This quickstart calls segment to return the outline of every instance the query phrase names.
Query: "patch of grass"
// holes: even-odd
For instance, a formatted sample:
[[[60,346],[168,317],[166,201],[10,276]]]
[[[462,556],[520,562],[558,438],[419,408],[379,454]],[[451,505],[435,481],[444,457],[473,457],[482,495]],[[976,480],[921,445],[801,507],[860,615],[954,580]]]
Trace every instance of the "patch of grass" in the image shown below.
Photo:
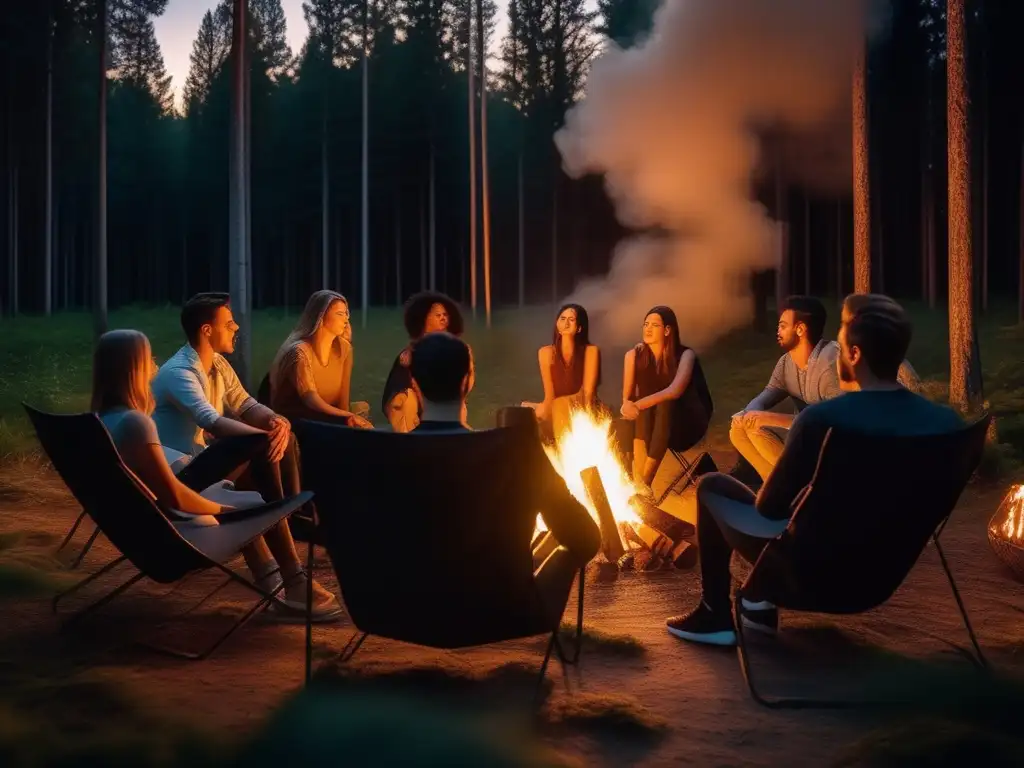
[[[50,318],[24,317],[4,321],[5,342],[0,352],[0,463],[6,464],[19,457],[37,457],[38,448],[20,401],[59,411],[85,410],[88,402],[92,344],[90,319],[83,313],[63,313]],[[498,408],[540,396],[541,385],[536,367],[536,350],[549,339],[553,311],[545,306],[521,310],[497,310],[491,330],[471,321],[465,337],[473,347],[477,365],[477,384],[469,402],[470,422],[479,427],[491,426]],[[986,397],[999,424],[1001,461],[1024,462],[1024,329],[1015,326],[1015,307],[997,306],[978,320]],[[773,333],[744,330],[727,336],[701,355],[716,406],[709,435],[713,448],[728,449],[728,419],[763,388],[779,355]],[[398,309],[372,309],[366,330],[356,326],[352,398],[371,402],[373,420],[383,422],[379,400],[390,365],[406,341]],[[944,401],[948,390],[948,329],[946,313],[908,303],[915,327],[914,341],[908,355],[923,380],[927,395]],[[135,327],[150,336],[158,362],[166,359],[183,343],[175,307],[144,308],[128,307],[111,313],[111,327]],[[266,310],[253,313],[252,349],[253,392],[297,317],[297,311]],[[604,345],[601,398],[611,405],[619,404],[623,349]],[[835,337],[839,316],[829,301],[830,321],[826,336]]]
[[[36,597],[53,594],[66,584],[68,576],[60,571],[60,564],[48,549],[56,537],[40,531],[14,531],[0,534],[0,599]]]
[[[638,639],[630,635],[610,633],[585,624],[583,628],[582,641],[582,654],[594,653],[622,658],[638,658],[646,654],[646,648]],[[568,648],[568,644],[574,642],[576,627],[574,623],[562,623],[560,635],[564,647]]]
[[[937,718],[917,718],[910,721],[873,731],[843,754],[834,764],[838,768],[894,768],[911,765],[923,768],[954,768],[954,766],[979,765],[995,768],[1024,766],[1024,740],[992,729],[972,724]]]
[[[631,697],[608,694],[593,694],[578,691],[549,703],[546,712],[546,722],[554,728],[569,727],[574,729],[599,732],[605,737],[614,734],[629,738],[651,739],[663,737],[668,731],[668,723]]]

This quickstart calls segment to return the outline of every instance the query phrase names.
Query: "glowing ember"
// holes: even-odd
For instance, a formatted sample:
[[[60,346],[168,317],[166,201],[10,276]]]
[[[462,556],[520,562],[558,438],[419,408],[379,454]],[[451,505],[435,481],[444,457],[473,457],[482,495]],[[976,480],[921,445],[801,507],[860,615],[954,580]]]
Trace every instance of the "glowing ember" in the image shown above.
[[[577,410],[572,413],[569,428],[562,433],[554,446],[545,446],[546,452],[553,466],[566,483],[568,489],[600,525],[597,511],[585,487],[581,472],[596,466],[616,523],[640,524],[641,520],[629,501],[638,491],[618,459],[610,429],[611,418],[598,419],[585,410]],[[537,531],[545,530],[542,520],[538,515]]]
[[[993,528],[997,534],[1006,540],[1016,543],[1024,542],[1024,485],[1017,485],[1012,487],[1001,505],[1001,510],[1005,508],[1005,512],[1000,522],[993,523]]]

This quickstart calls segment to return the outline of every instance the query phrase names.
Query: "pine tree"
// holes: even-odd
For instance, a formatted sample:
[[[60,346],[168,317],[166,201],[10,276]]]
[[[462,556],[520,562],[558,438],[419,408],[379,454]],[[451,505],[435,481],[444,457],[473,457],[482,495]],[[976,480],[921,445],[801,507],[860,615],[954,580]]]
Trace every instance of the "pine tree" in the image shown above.
[[[657,0],[598,0],[597,6],[600,22],[595,28],[597,32],[624,48],[633,46],[640,41],[652,30],[654,13],[658,5]]]
[[[167,74],[159,45],[156,39],[152,18],[161,15],[166,8],[167,0],[117,0],[110,5],[109,26],[111,68],[119,81],[148,90],[163,111],[170,112],[173,108],[173,95],[171,89],[171,77]]]
[[[467,58],[466,51],[469,40],[469,34],[473,34],[474,68],[479,68],[479,54],[476,50],[475,35],[477,13],[476,8],[476,0],[453,0],[450,7],[450,26],[454,33],[451,52],[453,69],[464,72]],[[484,0],[483,7],[485,30],[485,44],[488,49],[491,43],[496,25],[497,6],[494,0]]]
[[[307,55],[313,53],[330,61],[332,65],[347,68],[357,63],[361,55],[361,35],[364,0],[303,0],[303,13],[309,29],[309,36],[307,40]]]
[[[226,61],[230,51],[229,41],[224,38],[223,31],[215,20],[214,13],[208,10],[204,15],[190,55],[190,68],[183,90],[183,100],[186,114],[189,115],[207,101],[214,81]]]

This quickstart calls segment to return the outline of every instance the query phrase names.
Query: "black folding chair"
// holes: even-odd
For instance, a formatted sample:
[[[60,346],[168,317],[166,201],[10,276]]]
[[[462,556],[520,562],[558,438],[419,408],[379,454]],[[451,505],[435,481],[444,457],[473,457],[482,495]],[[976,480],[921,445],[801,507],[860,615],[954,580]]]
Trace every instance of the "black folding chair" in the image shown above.
[[[911,437],[873,436],[831,429],[825,438],[812,481],[799,499],[798,506],[786,530],[767,544],[734,600],[740,667],[754,700],[771,708],[841,708],[890,703],[859,701],[830,701],[763,696],[756,688],[740,616],[740,600],[769,601],[782,609],[840,615],[866,612],[886,602],[906,578],[930,540],[935,547],[975,653],[959,648],[981,670],[987,666],[939,539],[960,496],[981,460],[990,415],[951,434]],[[870,552],[870,563],[865,563],[864,552]]]
[[[517,507],[513,500],[523,498],[519,485],[539,478],[516,470],[535,466],[537,453],[549,469],[535,429],[509,428],[460,433],[399,433],[361,430],[304,420],[294,425],[302,450],[303,483],[317,494],[317,542],[323,544],[330,556],[349,615],[357,629],[341,655],[347,661],[371,635],[442,649],[463,648],[550,633],[537,684],[538,696],[553,651],[566,666],[579,661],[584,600],[583,570],[579,574],[576,635],[571,653],[565,653],[559,638],[562,609],[553,620],[551,606],[545,607],[534,579],[530,545],[538,509]],[[564,610],[574,580],[570,573],[558,606]],[[311,671],[311,636],[307,633],[307,680]],[[469,493],[467,486],[486,492]]]
[[[138,573],[64,621],[63,630],[108,603],[143,578],[170,585],[198,572],[212,569],[220,572],[227,578],[188,612],[194,610],[231,582],[239,584],[258,595],[258,601],[220,637],[202,652],[188,652],[164,646],[148,645],[155,650],[186,659],[204,659],[273,600],[280,587],[270,593],[226,566],[243,548],[313,498],[308,491],[282,501],[227,514],[217,526],[177,526],[170,521],[181,514],[163,508],[135,475],[124,466],[104,426],[95,414],[53,415],[25,406],[34,427],[58,473],[84,509],[121,555],[93,574],[53,598],[52,609],[56,612],[59,602],[126,561],[138,568]]]

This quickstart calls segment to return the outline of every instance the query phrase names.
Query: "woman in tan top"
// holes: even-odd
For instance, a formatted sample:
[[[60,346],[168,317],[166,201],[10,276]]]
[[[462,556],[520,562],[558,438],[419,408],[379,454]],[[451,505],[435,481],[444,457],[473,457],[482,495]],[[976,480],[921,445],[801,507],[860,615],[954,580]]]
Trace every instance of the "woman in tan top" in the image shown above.
[[[363,416],[369,408],[364,404],[349,405],[353,354],[350,338],[349,309],[347,301],[341,294],[327,290],[314,292],[308,301],[297,326],[280,348],[271,367],[271,408],[290,419],[304,418],[325,421],[340,421],[352,427],[372,428],[372,424]]]

